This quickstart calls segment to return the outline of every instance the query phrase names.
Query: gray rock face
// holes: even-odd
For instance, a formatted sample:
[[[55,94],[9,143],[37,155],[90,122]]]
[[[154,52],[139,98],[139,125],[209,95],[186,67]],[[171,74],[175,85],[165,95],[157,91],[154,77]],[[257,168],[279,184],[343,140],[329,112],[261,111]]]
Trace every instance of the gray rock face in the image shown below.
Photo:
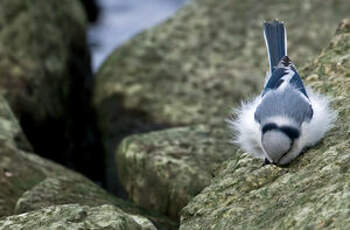
[[[117,153],[117,165],[119,177],[129,196],[135,203],[149,210],[154,210],[178,220],[180,210],[197,194],[206,186],[209,184],[218,166],[232,155],[233,150],[225,136],[225,132],[221,128],[200,125],[188,127],[168,129],[163,131],[153,132],[142,135],[137,135],[131,136],[123,140]]]
[[[164,217],[151,212],[144,211],[135,205],[112,196],[95,184],[78,174],[70,173],[66,170],[65,174],[48,177],[25,192],[23,194],[17,201],[15,206],[14,213],[18,214],[49,207],[53,205],[58,205],[76,203],[82,205],[86,205],[90,207],[94,207],[106,204],[110,204],[121,209],[129,215],[131,215],[136,218],[139,217],[139,221],[144,222],[143,220],[151,221],[160,229],[177,229],[177,224]]]
[[[19,116],[23,113],[27,113],[32,114],[34,121],[39,122],[44,120],[48,117],[57,118],[63,117],[67,109],[63,103],[67,98],[69,92],[68,83],[72,81],[70,71],[67,65],[71,56],[70,45],[74,44],[78,38],[83,39],[78,42],[84,43],[85,18],[84,13],[79,4],[65,0],[59,3],[61,7],[57,4],[41,0],[35,0],[35,4],[28,4],[23,1],[15,0],[5,0],[0,3],[1,8],[0,15],[1,22],[0,37],[1,45],[0,80],[1,90],[5,95],[14,111]],[[81,76],[74,76],[83,80],[82,72]],[[65,89],[66,90],[58,94],[58,91]],[[56,14],[53,14],[54,11],[60,11]],[[71,28],[74,24],[76,28]]]
[[[89,55],[85,40],[86,28],[86,17],[79,2],[67,0],[59,1],[33,0],[30,4],[26,1],[18,0],[2,0],[0,4],[0,90],[11,106],[36,153],[67,165],[69,161],[71,167],[81,171],[86,166],[88,159],[93,159],[95,167],[99,161],[94,158],[94,147],[92,129],[88,123],[92,120],[88,105],[91,92],[91,76]]]
[[[153,224],[148,220],[139,216],[132,216],[127,214],[120,209],[110,205],[104,205],[97,207],[82,206],[77,204],[66,204],[68,205],[53,206],[24,214],[7,217],[0,221],[0,229],[5,229],[14,230],[18,229],[39,230],[44,230],[48,229],[57,230],[69,230],[92,229],[100,230],[104,229],[127,230],[133,229],[138,230],[156,230]]]
[[[329,46],[323,50],[320,56],[302,70],[301,74],[305,79],[306,84],[319,91],[334,98],[333,106],[338,112],[338,119],[333,129],[326,136],[321,143],[311,149],[288,166],[282,168],[270,165],[261,168],[261,162],[245,154],[237,154],[224,165],[226,166],[211,183],[182,210],[180,230],[213,229],[240,229],[348,229],[350,226],[348,209],[350,200],[348,191],[350,186],[349,178],[350,140],[349,136],[350,124],[350,111],[348,107],[350,103],[350,19],[345,19],[339,27]]]
[[[5,143],[10,146],[16,147],[22,150],[33,150],[22,130],[18,122],[10,108],[7,101],[5,99],[1,94],[0,96],[0,142]]]
[[[150,219],[160,229],[177,229],[177,224],[160,215],[150,212],[145,211],[135,205],[112,196],[95,184],[83,176],[48,160],[46,160],[32,153],[22,150],[30,150],[31,146],[27,141],[15,117],[9,107],[5,99],[0,94],[0,202],[0,218],[3,217],[37,210],[55,205],[75,203],[92,207],[109,204],[123,210],[124,214],[129,216],[142,226],[150,226]],[[5,223],[0,225],[0,229],[15,229],[20,226],[26,229],[30,229],[33,223],[15,223],[16,218],[12,218],[10,227]],[[62,217],[62,220],[57,220],[64,222],[66,217]]]
[[[270,0],[258,2],[253,0],[242,1],[234,0],[199,0],[193,1],[164,23],[137,36],[115,51],[102,66],[96,77],[96,86],[94,92],[94,105],[97,112],[99,125],[107,152],[107,162],[112,162],[108,165],[109,183],[112,192],[116,189],[115,184],[114,151],[121,138],[129,134],[189,124],[210,123],[221,123],[229,113],[229,109],[243,98],[258,91],[262,85],[268,64],[262,32],[262,21],[278,18],[287,23],[291,59],[299,66],[309,60],[326,45],[340,20],[350,11],[350,5],[347,0],[333,1],[316,0],[282,2],[278,0]]]
[[[83,176],[33,154],[21,151],[11,146],[0,143],[0,217],[8,216],[36,210],[54,205],[77,203],[81,205],[87,205],[91,207],[99,206],[105,204],[109,204],[119,208],[130,215],[142,217],[155,223],[155,225],[161,229],[176,229],[176,224],[162,216],[151,212],[147,212],[132,204],[112,196]]]

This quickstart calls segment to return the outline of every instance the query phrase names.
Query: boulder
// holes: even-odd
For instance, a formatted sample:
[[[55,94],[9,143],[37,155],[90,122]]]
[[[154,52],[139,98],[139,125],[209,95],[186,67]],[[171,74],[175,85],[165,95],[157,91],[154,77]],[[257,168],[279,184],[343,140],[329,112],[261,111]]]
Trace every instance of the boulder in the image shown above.
[[[156,227],[160,229],[171,230],[177,229],[177,224],[169,219],[154,212],[148,212],[133,204],[115,197],[109,194],[101,188],[82,176],[75,174],[68,173],[65,175],[59,175],[52,177],[48,177],[25,192],[22,195],[17,201],[14,211],[15,214],[23,213],[49,207],[53,205],[59,205],[75,203],[82,205],[86,205],[90,207],[100,206],[105,204],[109,204],[119,208],[128,214],[136,217],[139,216],[140,220],[144,219],[148,221],[152,221]]]
[[[0,221],[0,229],[6,229],[13,230],[17,229],[40,230],[52,229],[55,230],[69,230],[92,229],[101,230],[105,229],[126,230],[132,229],[139,230],[156,230],[155,226],[148,220],[139,216],[135,216],[127,214],[117,207],[110,205],[104,205],[96,207],[92,207],[75,204],[69,204],[65,205],[61,205],[48,207],[31,212],[7,217]]]
[[[42,158],[32,153],[24,152],[6,144],[0,143],[0,217],[8,216],[36,210],[56,205],[75,203],[92,207],[108,204],[113,205],[132,215],[134,215],[149,219],[160,229],[177,229],[176,223],[154,212],[148,212],[131,203],[112,196],[95,184],[83,176],[70,170]]]
[[[171,127],[205,123],[220,124],[229,113],[230,108],[243,98],[257,92],[262,86],[268,63],[262,31],[263,21],[278,18],[285,21],[287,25],[291,60],[295,60],[297,67],[313,58],[329,41],[336,25],[350,10],[350,5],[347,0],[333,1],[316,0],[306,1],[288,1],[270,0],[258,2],[253,0],[244,1],[232,0],[194,0],[165,22],[136,36],[124,45],[116,49],[98,71],[96,78],[93,100],[103,141],[107,152],[108,187],[113,193],[118,193],[114,155],[115,149],[121,139],[126,135]]]
[[[338,28],[336,34],[330,43],[314,61],[307,64],[305,68],[300,72],[304,78],[307,85],[333,98],[332,106],[338,111],[338,118],[335,126],[318,145],[310,149],[286,167],[279,167],[272,165],[262,166],[262,161],[252,158],[247,154],[238,153],[228,161],[211,184],[198,195],[182,210],[180,230],[213,229],[345,229],[350,228],[348,207],[350,206],[350,195],[348,191],[350,186],[350,140],[349,136],[350,124],[350,112],[349,108],[350,100],[350,19],[345,19]]]
[[[46,160],[31,152],[28,152],[31,148],[22,131],[15,117],[4,98],[0,94],[0,200],[0,218],[3,217],[33,211],[55,205],[75,203],[92,207],[107,204],[112,205],[137,218],[142,222],[144,220],[151,220],[157,228],[170,230],[177,229],[177,224],[165,217],[153,212],[148,212],[129,202],[127,202],[112,196],[82,175],[74,172],[48,160]],[[3,229],[1,225],[0,229]]]
[[[24,192],[30,189],[46,177],[46,175],[53,174],[62,174],[64,170],[62,168],[44,160],[33,154],[24,152],[10,145],[6,143],[0,143],[0,188],[1,186],[0,195],[0,216],[7,216],[13,214],[14,209],[17,201],[22,194]]]
[[[91,166],[102,168],[103,157],[99,148],[93,125],[94,116],[89,104],[92,82],[89,54],[85,40],[87,24],[85,14],[79,2],[67,0],[59,1],[34,0],[29,2],[21,0],[2,0],[0,4],[0,90],[7,100],[18,119],[28,139],[32,145],[36,153],[59,162],[70,167],[83,172],[93,179],[100,180],[103,174],[102,170],[96,170],[93,174],[89,174]]]
[[[179,220],[179,212],[187,203],[205,187],[209,185],[212,178],[215,173],[218,166],[232,155],[233,149],[229,144],[223,129],[216,127],[209,127],[205,125],[198,125],[186,127],[169,129],[162,131],[157,131],[141,135],[135,135],[125,138],[122,142],[117,153],[117,164],[119,179],[126,190],[130,199],[140,206],[148,210],[153,210],[171,217],[175,220]]]
[[[176,224],[168,219],[158,214],[145,211],[135,205],[112,196],[85,177],[50,161],[44,159],[34,154],[22,151],[6,143],[0,143],[0,217],[32,211],[51,206],[64,204],[75,203],[92,207],[107,204],[113,205],[132,215],[142,216],[153,221],[156,226],[162,229],[176,229]]]

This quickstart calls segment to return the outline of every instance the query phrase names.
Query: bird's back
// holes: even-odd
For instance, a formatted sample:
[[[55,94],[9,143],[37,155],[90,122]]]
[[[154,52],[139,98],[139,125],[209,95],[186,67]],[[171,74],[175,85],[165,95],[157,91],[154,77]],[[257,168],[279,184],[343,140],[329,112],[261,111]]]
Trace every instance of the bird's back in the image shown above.
[[[261,124],[267,121],[268,118],[279,117],[284,117],[293,119],[297,125],[301,125],[301,122],[308,121],[312,118],[313,112],[311,105],[306,97],[299,93],[294,87],[290,86],[286,86],[283,90],[271,90],[265,94],[255,112],[255,120]]]

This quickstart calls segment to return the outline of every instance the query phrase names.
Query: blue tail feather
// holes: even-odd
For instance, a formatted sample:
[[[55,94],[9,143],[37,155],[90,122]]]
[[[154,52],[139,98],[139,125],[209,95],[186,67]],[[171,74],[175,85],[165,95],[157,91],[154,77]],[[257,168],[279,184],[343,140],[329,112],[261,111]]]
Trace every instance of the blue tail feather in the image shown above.
[[[270,73],[272,73],[282,57],[287,56],[287,37],[285,28],[283,23],[280,22],[276,20],[272,21],[274,22],[265,22],[264,25],[264,35],[269,59],[270,69]]]

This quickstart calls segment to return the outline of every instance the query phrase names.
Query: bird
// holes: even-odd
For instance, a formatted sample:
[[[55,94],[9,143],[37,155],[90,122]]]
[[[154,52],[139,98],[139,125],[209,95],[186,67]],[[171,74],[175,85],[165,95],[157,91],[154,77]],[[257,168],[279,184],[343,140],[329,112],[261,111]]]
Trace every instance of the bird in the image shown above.
[[[287,55],[287,35],[284,23],[276,19],[271,22],[264,22],[263,27],[263,32],[266,45],[269,65],[269,69],[266,74],[264,87],[261,93],[255,98],[242,103],[238,108],[234,109],[231,115],[232,118],[228,119],[229,127],[233,132],[235,136],[231,142],[238,145],[252,156],[264,160],[264,164],[287,165],[308,148],[316,144],[323,138],[325,134],[333,125],[337,116],[337,112],[330,107],[330,98],[314,91],[309,87],[304,87],[304,84],[295,66],[291,60]]]

